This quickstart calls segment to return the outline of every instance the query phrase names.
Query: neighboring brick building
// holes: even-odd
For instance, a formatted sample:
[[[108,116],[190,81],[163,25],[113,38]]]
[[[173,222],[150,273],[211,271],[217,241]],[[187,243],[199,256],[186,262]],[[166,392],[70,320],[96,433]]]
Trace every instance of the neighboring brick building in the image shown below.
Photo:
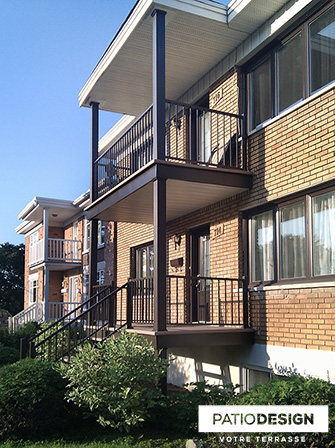
[[[335,24],[334,1],[270,1],[266,6],[259,0],[231,2],[227,7],[211,1],[166,2],[137,2],[79,95],[80,106],[91,107],[93,120],[91,204],[87,208],[88,218],[117,221],[117,285],[122,285],[132,277],[132,320],[136,330],[146,335],[158,348],[169,349],[177,357],[170,370],[170,380],[176,383],[203,378],[236,382],[246,388],[275,374],[293,371],[335,380],[335,231],[334,101],[335,97]],[[100,143],[98,149],[97,128],[99,109],[128,114]]]
[[[17,227],[16,232],[25,236],[25,265],[24,310],[11,319],[13,328],[32,320],[39,321],[53,321],[61,317],[80,303],[89,298],[89,276],[90,224],[83,209],[88,204],[89,192],[72,201],[35,197],[18,216],[24,221]],[[98,272],[98,284],[112,284],[114,280],[114,223],[105,223],[99,222],[99,244],[96,249],[99,255]]]

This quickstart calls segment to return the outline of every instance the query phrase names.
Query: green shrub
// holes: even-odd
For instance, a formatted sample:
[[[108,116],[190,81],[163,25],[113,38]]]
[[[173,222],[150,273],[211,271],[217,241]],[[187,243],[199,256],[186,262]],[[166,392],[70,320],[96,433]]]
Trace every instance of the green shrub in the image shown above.
[[[159,380],[166,373],[167,361],[155,356],[154,351],[150,343],[144,337],[134,334],[123,332],[114,339],[110,339],[94,348],[89,345],[82,346],[69,365],[62,365],[62,373],[69,383],[68,400],[85,409],[88,415],[93,415],[100,424],[128,431],[148,418],[152,409],[162,398],[162,394],[158,386]]]
[[[18,350],[20,349],[20,339],[28,340],[32,337],[39,331],[40,327],[39,323],[33,322],[29,322],[21,327],[19,327],[17,331],[13,333],[9,332],[8,328],[0,328],[0,343],[7,347],[12,347]]]
[[[165,409],[157,409],[156,418],[160,425],[168,429],[174,429],[183,434],[189,434],[197,431],[198,425],[198,405],[225,405],[235,394],[236,387],[231,384],[225,385],[210,385],[205,381],[186,384],[187,389],[169,391],[167,398],[167,404]]]
[[[0,345],[0,367],[7,364],[11,364],[19,360],[20,356],[19,350],[13,347],[8,347],[1,344]]]
[[[60,427],[66,415],[65,407],[66,403],[64,399],[66,383],[57,371],[55,371],[51,364],[33,359],[24,359],[13,364],[5,366],[0,369],[0,437],[11,436],[22,437],[48,433]]]
[[[229,404],[244,405],[329,405],[329,433],[300,434],[298,436],[305,436],[307,442],[300,442],[294,445],[301,447],[318,447],[327,448],[335,445],[335,385],[320,379],[311,378],[306,378],[298,375],[277,379],[255,386],[250,391],[236,396],[232,400]],[[294,436],[299,434],[270,434],[258,433],[260,434],[248,434],[253,438],[253,442],[252,446],[256,448],[263,448],[273,446],[272,442],[266,443],[254,440],[256,436],[279,436],[280,440],[283,436]],[[233,443],[229,446],[240,447],[245,447],[250,446],[250,443]],[[275,444],[276,448],[287,448],[288,444],[279,442]],[[246,436],[246,434],[241,435]]]

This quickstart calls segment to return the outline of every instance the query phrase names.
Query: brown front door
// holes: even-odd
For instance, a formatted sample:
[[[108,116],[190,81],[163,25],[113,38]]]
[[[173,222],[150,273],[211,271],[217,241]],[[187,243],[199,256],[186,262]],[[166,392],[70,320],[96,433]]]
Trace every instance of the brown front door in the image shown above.
[[[210,321],[210,280],[207,278],[210,277],[210,234],[209,227],[207,226],[192,232],[192,262],[191,271],[192,279],[191,283],[192,289],[192,322],[206,323]]]

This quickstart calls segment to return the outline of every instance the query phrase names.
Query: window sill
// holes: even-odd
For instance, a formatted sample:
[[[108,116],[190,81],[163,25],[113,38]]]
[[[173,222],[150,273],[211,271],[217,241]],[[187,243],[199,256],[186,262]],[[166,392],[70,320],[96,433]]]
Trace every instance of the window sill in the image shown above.
[[[250,292],[265,291],[277,290],[298,289],[322,288],[331,287],[335,287],[335,281],[325,281],[321,282],[310,282],[298,283],[276,284],[267,286],[251,287],[248,288]]]
[[[103,244],[99,244],[97,247],[97,249],[100,249],[105,247],[105,243],[101,243]]]
[[[81,253],[84,255],[89,253],[89,249],[85,250]]]
[[[322,88],[306,98],[293,105],[289,107],[279,114],[274,117],[269,119],[262,123],[257,126],[252,130],[248,132],[248,137],[251,137],[258,132],[293,112],[303,106],[321,96],[331,90],[335,87],[335,80],[333,82],[323,88]]]

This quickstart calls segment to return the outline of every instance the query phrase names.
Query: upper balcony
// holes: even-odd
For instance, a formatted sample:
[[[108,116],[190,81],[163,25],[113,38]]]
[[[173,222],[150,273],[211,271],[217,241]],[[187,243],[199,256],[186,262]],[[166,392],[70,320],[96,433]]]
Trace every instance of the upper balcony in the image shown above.
[[[44,239],[41,239],[29,247],[29,266],[31,267],[47,262],[51,263],[51,270],[65,270],[82,263],[81,255],[82,253],[81,246],[81,242],[77,240],[62,239],[54,238],[48,238],[48,248],[47,255],[44,254],[45,248]]]
[[[244,120],[243,116],[175,102],[167,101],[166,106],[165,139],[165,161],[182,163],[196,166],[229,169],[245,170],[246,162],[244,130]],[[96,160],[94,164],[97,174],[95,186],[97,199],[99,198],[127,179],[153,160],[153,129],[152,106],[150,106],[138,120],[109,148]]]
[[[153,180],[158,177],[167,178],[167,220],[174,219],[182,215],[246,190],[251,187],[252,175],[246,171],[246,154],[245,147],[244,116],[173,101],[165,101],[164,158],[159,160],[154,157],[154,140],[153,109],[152,105],[106,150],[93,163],[93,192],[95,200],[91,206],[91,216],[99,215],[100,219],[152,223]]]
[[[264,8],[261,0],[231,2],[227,5],[205,0],[149,0],[136,3],[98,63],[79,95],[80,106],[92,108],[92,169],[90,218],[96,218],[140,222],[152,222],[152,180],[166,179],[167,205],[167,220],[173,219],[251,188],[252,176],[246,170],[244,126],[245,122],[238,109],[238,96],[243,85],[230,85],[230,92],[225,92],[221,102],[227,106],[222,111],[196,107],[202,97],[212,91],[224,74],[251,57],[257,46],[265,45],[267,39],[273,38],[273,24],[285,12],[282,7],[287,3],[283,0],[272,1]],[[98,110],[114,112],[134,117],[135,122],[107,151],[98,153]],[[230,95],[234,95],[234,101],[230,103]]]

